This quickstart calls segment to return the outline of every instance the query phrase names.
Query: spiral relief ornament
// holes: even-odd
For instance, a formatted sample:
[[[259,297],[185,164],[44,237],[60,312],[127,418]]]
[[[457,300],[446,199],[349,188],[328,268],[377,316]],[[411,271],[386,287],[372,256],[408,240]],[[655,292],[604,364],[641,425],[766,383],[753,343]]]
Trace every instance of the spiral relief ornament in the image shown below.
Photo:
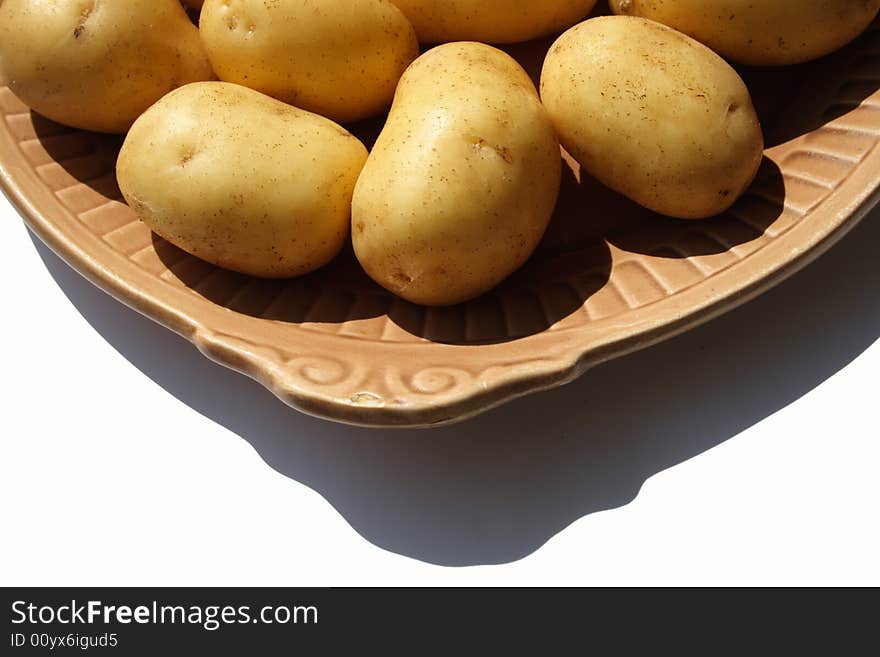
[[[353,370],[351,365],[339,359],[322,355],[310,355],[290,359],[285,364],[286,368],[295,372],[306,381],[317,386],[328,387],[336,386],[346,382],[351,378]]]
[[[409,390],[418,394],[427,395],[433,395],[447,393],[468,385],[474,378],[473,374],[462,369],[450,367],[434,367],[421,370],[407,380]]]

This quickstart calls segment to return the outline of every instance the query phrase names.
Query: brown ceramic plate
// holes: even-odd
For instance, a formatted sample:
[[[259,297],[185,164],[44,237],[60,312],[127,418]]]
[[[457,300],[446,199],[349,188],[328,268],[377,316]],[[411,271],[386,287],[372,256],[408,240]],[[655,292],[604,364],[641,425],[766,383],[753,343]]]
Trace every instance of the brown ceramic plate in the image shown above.
[[[818,256],[857,223],[877,199],[880,176],[880,33],[876,27],[851,47],[823,61],[791,69],[743,70],[755,97],[768,139],[766,158],[757,182],[728,215],[704,222],[680,222],[657,217],[569,171],[554,222],[537,256],[520,272],[495,292],[467,305],[444,309],[426,309],[397,300],[367,280],[349,251],[324,270],[299,280],[268,283],[221,270],[186,254],[151,234],[121,200],[114,178],[114,162],[121,139],[66,129],[31,113],[4,87],[0,87],[0,182],[31,228],[79,272],[115,297],[191,340],[208,357],[257,379],[288,404],[308,413],[346,423],[374,426],[429,426],[463,419],[521,395],[567,383],[593,365],[672,336],[720,314],[773,286]],[[533,73],[537,71],[549,40],[510,49]]]

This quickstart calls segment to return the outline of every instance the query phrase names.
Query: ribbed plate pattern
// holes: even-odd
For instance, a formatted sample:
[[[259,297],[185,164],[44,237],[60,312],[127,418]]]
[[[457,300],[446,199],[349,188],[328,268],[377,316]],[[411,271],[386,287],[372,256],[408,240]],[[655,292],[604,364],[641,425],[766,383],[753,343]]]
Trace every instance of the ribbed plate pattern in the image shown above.
[[[758,181],[727,215],[705,222],[679,222],[655,216],[589,180],[581,180],[576,165],[569,165],[554,223],[534,260],[493,294],[453,309],[425,309],[398,300],[365,278],[349,251],[324,270],[296,281],[271,282],[252,279],[208,265],[151,234],[122,201],[113,174],[120,138],[95,135],[58,126],[28,111],[5,86],[0,88],[0,178],[32,228],[79,271],[122,300],[189,338],[211,358],[259,379],[285,401],[305,411],[339,421],[378,426],[422,426],[461,419],[521,394],[567,382],[593,364],[670,336],[730,308],[775,283],[821,253],[866,213],[880,182],[880,31],[876,27],[853,46],[823,62],[784,70],[745,70],[770,142]],[[514,47],[512,53],[534,72],[549,42]]]

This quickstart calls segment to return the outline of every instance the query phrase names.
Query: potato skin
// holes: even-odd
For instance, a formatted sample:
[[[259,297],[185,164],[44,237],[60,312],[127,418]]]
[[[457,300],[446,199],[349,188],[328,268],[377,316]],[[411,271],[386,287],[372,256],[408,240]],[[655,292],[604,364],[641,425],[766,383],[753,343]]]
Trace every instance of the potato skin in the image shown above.
[[[474,0],[392,0],[406,15],[415,27],[420,41],[427,43],[442,43],[452,41],[477,41],[500,44],[521,42],[562,31],[587,16],[596,4],[596,0]]]
[[[405,69],[419,54],[418,42],[412,27],[400,10],[386,0],[286,0],[280,3],[261,0],[206,0],[201,14],[200,31],[214,67],[220,79],[250,87],[288,103],[342,122],[354,121],[380,113],[390,105],[397,84]]]
[[[750,65],[789,65],[813,60],[839,49],[854,39],[868,27],[880,10],[880,0],[675,0],[609,0],[614,13],[652,19],[686,33],[732,61]]]
[[[724,60],[694,40],[661,24],[639,18],[611,16],[591,19],[568,31],[551,48],[544,65],[541,84],[542,97],[564,146],[590,175],[645,207],[668,216],[690,219],[709,217],[727,210],[752,182],[762,159],[763,139],[760,124],[747,89],[740,77]]]
[[[187,84],[166,96],[136,121],[124,143],[117,164],[117,180],[127,202],[153,231],[186,251],[216,265],[258,277],[285,278],[308,273],[327,263],[340,251],[348,234],[351,198],[354,185],[367,156],[366,148],[352,135],[328,119],[300,110],[241,86],[219,82]]]
[[[464,302],[492,289],[525,262],[537,246],[551,218],[560,187],[562,153],[548,117],[527,74],[511,57],[489,46],[475,43],[456,43],[434,48],[416,61],[402,78],[386,127],[380,135],[355,189],[352,218],[354,251],[366,271],[376,282],[403,298],[419,304],[441,306]]]
[[[127,0],[123,2],[97,2],[93,0],[3,0],[0,4],[0,71],[14,93],[35,111],[57,122],[77,128],[110,133],[124,133],[139,115],[170,90],[189,82],[214,79],[213,72],[196,30],[177,0]]]

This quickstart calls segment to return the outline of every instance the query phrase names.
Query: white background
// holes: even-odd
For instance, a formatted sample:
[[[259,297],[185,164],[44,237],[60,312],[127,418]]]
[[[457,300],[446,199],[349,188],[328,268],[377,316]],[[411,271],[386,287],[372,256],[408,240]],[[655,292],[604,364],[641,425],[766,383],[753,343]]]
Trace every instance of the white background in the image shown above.
[[[572,386],[520,401],[464,425],[428,432],[369,431],[343,427],[298,415],[251,381],[207,361],[183,340],[103,295],[34,239],[6,200],[0,197],[0,279],[3,285],[2,436],[0,446],[0,583],[7,585],[138,585],[880,584],[880,430],[878,424],[880,361],[880,213],[875,212],[826,257],[764,297],[686,336],[596,369]]]

